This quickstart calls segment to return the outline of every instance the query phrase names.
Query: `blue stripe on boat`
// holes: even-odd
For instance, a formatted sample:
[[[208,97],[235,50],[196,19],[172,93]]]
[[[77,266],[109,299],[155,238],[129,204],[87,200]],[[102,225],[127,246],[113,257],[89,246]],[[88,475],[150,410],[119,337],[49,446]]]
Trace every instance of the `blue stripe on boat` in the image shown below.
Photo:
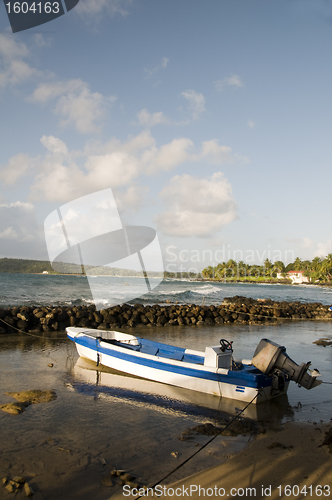
[[[239,392],[244,393],[245,391],[245,387],[243,386],[237,386],[236,388],[236,392]]]
[[[157,360],[145,358],[135,355],[135,351],[131,351],[131,353],[121,352],[102,347],[97,339],[84,336],[79,337],[75,337],[74,341],[78,344],[91,349],[101,354],[104,354],[136,364],[156,369],[196,378],[211,380],[218,382],[223,382],[241,387],[242,386],[256,388],[271,386],[271,380],[267,379],[264,374],[257,374],[249,373],[248,370],[229,371],[227,375],[197,369],[183,366],[170,364]],[[154,342],[149,342],[151,346]],[[166,344],[160,344],[164,346]]]

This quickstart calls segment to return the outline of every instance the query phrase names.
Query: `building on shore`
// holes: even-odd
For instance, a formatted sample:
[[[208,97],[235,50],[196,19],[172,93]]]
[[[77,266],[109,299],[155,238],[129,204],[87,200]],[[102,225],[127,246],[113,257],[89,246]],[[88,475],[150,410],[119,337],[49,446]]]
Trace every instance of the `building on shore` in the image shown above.
[[[292,284],[298,284],[307,283],[311,282],[311,278],[304,276],[304,271],[289,271],[284,274],[280,273],[277,273],[277,278],[279,279],[283,279],[286,273],[286,279],[287,278],[292,280]]]

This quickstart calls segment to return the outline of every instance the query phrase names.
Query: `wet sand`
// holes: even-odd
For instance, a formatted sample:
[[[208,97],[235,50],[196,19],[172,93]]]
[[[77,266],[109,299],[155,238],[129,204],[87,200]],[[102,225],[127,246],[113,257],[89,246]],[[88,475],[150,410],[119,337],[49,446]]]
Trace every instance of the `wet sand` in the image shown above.
[[[305,498],[296,492],[306,485],[308,498],[329,498],[328,489],[320,491],[319,485],[332,489],[331,451],[327,445],[321,446],[331,424],[295,423],[291,422],[262,434],[233,437],[219,435],[214,441],[174,474],[160,484],[166,487],[162,497],[167,498],[175,497],[186,498],[185,494],[175,495],[173,491],[189,491],[191,498],[202,498],[204,488],[207,498],[217,498],[229,496],[233,498],[253,497],[258,498]],[[94,446],[88,441],[84,447],[81,440],[56,437],[45,437],[43,432],[36,430],[28,435],[16,435],[14,439],[10,436],[0,459],[0,478],[24,475],[34,491],[34,499],[54,500],[58,498],[88,500],[92,499],[103,500],[111,499],[137,498],[138,494],[125,496],[119,479],[110,474],[119,464],[112,463],[112,447],[103,447],[99,437]],[[142,473],[141,481],[148,486],[157,482],[210,438],[206,436],[197,436],[191,442],[171,441],[158,450],[150,445],[150,456],[147,442],[141,442],[138,435],[136,443],[132,443],[133,463],[126,461],[127,471],[134,474]],[[295,488],[294,495],[284,495],[284,488],[288,485]],[[9,498],[9,493],[1,485],[0,498]],[[27,498],[22,488],[15,493],[15,498]],[[141,467],[137,468],[137,455],[141,457]],[[239,489],[239,495],[234,495],[233,487]],[[136,470],[130,468],[135,462]],[[174,449],[179,456],[174,457]],[[110,477],[112,485],[107,484]],[[149,477],[150,485],[145,482]],[[200,487],[202,492],[194,490]],[[148,498],[152,497],[151,489]]]
[[[326,436],[326,432],[331,428],[331,424],[312,424],[288,423],[278,430],[270,430],[266,434],[257,436],[247,447],[218,466],[187,477],[171,484],[163,484],[160,489],[162,498],[184,498],[188,496],[195,499],[207,497],[212,498],[254,498],[258,499],[269,498],[276,500],[282,498],[330,498],[332,487],[332,446],[322,445]],[[114,500],[119,500],[125,498],[122,492],[110,497]]]
[[[55,430],[50,435],[36,429],[26,433],[9,433],[8,438],[1,446],[0,461],[0,479],[7,477],[9,480],[16,476],[24,476],[34,492],[33,499],[55,500],[61,498],[68,500],[106,500],[116,493],[122,497],[122,487],[118,484],[119,478],[110,476],[114,469],[121,469],[134,475],[140,483],[148,486],[159,481],[199,447],[208,440],[208,436],[198,436],[189,441],[180,441],[176,435],[166,441],[160,436],[160,445],[156,442],[153,430],[128,441],[127,436],[118,435],[109,442],[107,434],[101,436],[100,429],[94,440],[92,436],[65,436]],[[213,443],[179,471],[170,477],[169,481],[173,481],[226,461],[245,446],[251,436],[237,436],[239,437],[218,436]],[[0,483],[0,498],[9,498],[11,494]],[[15,499],[26,498],[24,490],[20,489],[15,492]],[[21,415],[16,416],[8,415],[8,419],[19,419]],[[122,460],[117,450],[124,448]],[[108,484],[110,477],[112,485]]]

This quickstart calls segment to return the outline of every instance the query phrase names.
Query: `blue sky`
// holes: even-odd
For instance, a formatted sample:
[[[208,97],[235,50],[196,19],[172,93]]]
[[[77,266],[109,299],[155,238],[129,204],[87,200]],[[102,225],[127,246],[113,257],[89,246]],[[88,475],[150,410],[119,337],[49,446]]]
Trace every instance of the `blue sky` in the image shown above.
[[[331,211],[332,5],[329,1],[271,0],[160,0],[80,0],[78,6],[62,17],[37,28],[12,35],[4,5],[0,3],[0,135],[0,256],[26,258],[47,259],[43,227],[44,220],[54,209],[79,197],[106,188],[112,188],[122,220],[126,224],[146,225],[156,228],[163,251],[166,269],[198,269],[231,258],[259,263],[267,258],[289,262],[298,256],[305,260],[332,252],[332,241],[329,225]]]

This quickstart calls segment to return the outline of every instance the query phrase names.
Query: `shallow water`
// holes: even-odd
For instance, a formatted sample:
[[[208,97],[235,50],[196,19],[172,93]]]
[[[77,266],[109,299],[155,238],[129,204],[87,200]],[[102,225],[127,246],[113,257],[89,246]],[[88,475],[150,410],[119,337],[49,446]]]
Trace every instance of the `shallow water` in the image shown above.
[[[178,452],[181,459],[195,451],[195,443],[205,441],[207,437],[199,437],[193,442],[181,442],[177,437],[182,431],[200,422],[211,421],[217,425],[223,410],[235,415],[243,408],[243,404],[166,386],[107,371],[98,374],[94,368],[79,361],[73,343],[66,338],[63,331],[52,335],[52,340],[26,336],[4,335],[0,337],[0,404],[14,401],[5,392],[32,389],[55,389],[58,398],[53,402],[29,406],[22,415],[14,416],[0,412],[0,469],[5,469],[9,462],[26,468],[27,456],[36,455],[35,461],[30,459],[29,467],[47,466],[49,458],[39,458],[41,451],[45,452],[45,440],[54,443],[51,457],[74,447],[81,462],[86,454],[92,464],[102,457],[115,467],[134,470],[146,480],[161,477],[178,463],[171,453]],[[163,342],[201,350],[207,345],[218,345],[220,337],[233,340],[235,358],[251,357],[260,338],[268,338],[286,346],[288,354],[298,363],[312,361],[314,367],[319,369],[324,381],[332,382],[332,347],[317,346],[312,342],[322,337],[332,339],[330,322],[293,322],[274,325],[224,325],[220,328],[212,327],[169,327],[141,330],[135,329],[132,333]],[[308,421],[329,421],[332,415],[332,385],[323,384],[309,392],[291,382],[287,398],[249,408],[245,415],[251,418],[267,420],[273,424],[289,420]],[[193,462],[191,469],[186,469],[171,479],[174,480],[186,473],[217,464],[219,460],[220,446],[229,446],[230,453],[242,445],[241,439],[223,438],[224,445],[213,446]]]

